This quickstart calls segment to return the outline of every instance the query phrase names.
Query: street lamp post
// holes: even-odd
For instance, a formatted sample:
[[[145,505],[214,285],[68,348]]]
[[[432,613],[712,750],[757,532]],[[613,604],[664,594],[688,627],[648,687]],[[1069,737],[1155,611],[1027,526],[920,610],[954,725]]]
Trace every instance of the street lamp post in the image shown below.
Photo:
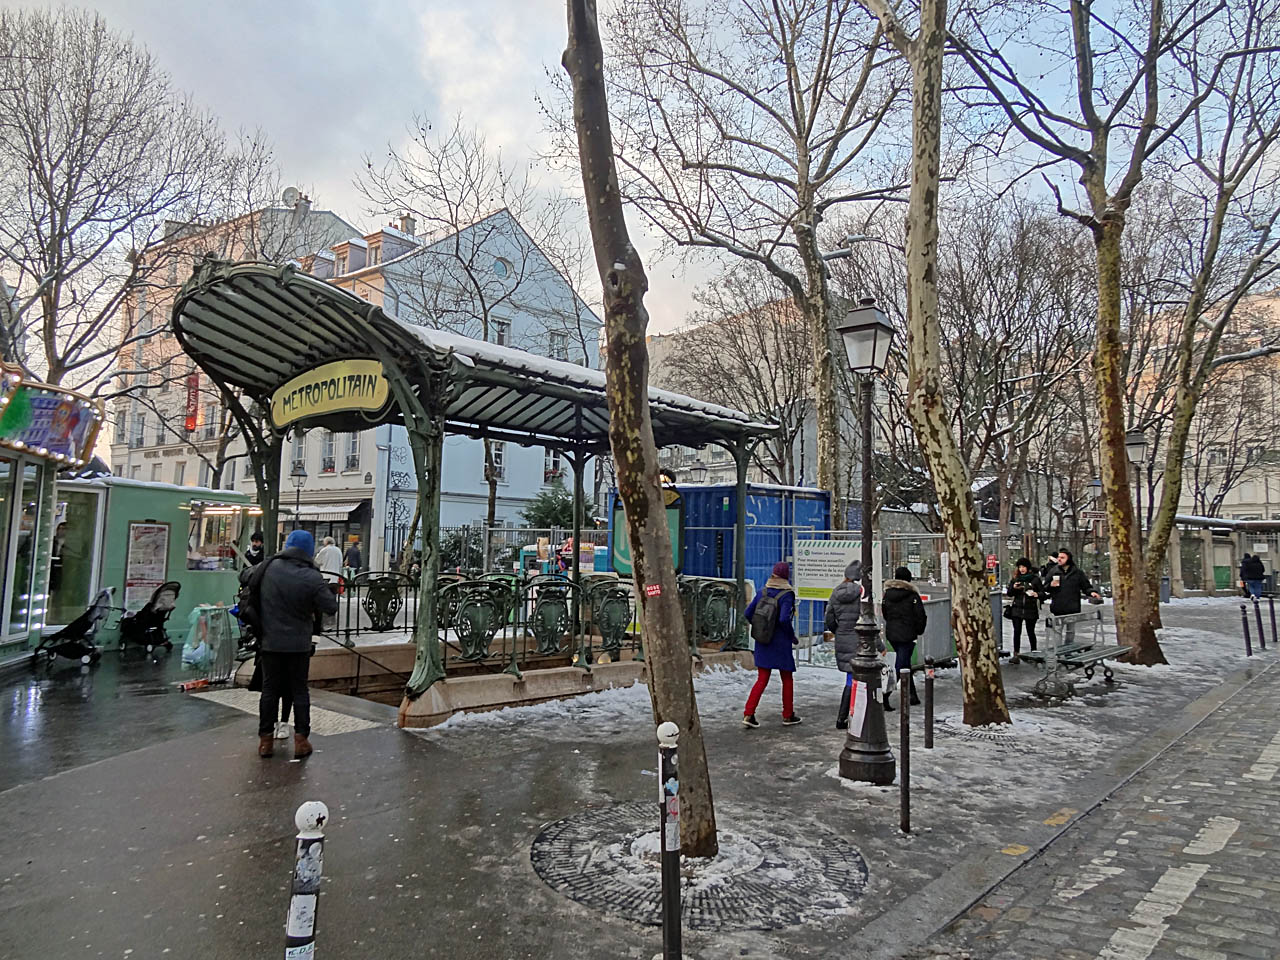
[[[293,528],[299,530],[300,498],[301,490],[305,484],[307,479],[307,473],[305,469],[305,465],[300,461],[294,463],[290,474],[290,478],[295,488],[295,508]]]
[[[1136,546],[1141,550],[1143,522],[1142,517],[1141,482],[1141,468],[1146,462],[1148,445],[1144,430],[1139,427],[1127,431],[1125,435],[1126,456],[1133,469],[1134,480],[1135,506],[1134,533]]]
[[[893,783],[897,765],[886,736],[882,700],[871,693],[880,689],[882,666],[876,654],[879,628],[875,618],[873,596],[872,512],[873,498],[872,403],[873,376],[886,367],[893,327],[873,299],[864,299],[835,326],[843,339],[850,369],[860,376],[859,388],[862,452],[861,556],[863,581],[860,617],[855,627],[858,638],[852,673],[867,697],[863,726],[859,731],[850,722],[844,747],[839,756],[839,773],[842,778],[880,785]]]
[[[701,484],[705,482],[707,478],[709,470],[705,464],[695,463],[689,467],[686,472],[691,483],[695,484]]]

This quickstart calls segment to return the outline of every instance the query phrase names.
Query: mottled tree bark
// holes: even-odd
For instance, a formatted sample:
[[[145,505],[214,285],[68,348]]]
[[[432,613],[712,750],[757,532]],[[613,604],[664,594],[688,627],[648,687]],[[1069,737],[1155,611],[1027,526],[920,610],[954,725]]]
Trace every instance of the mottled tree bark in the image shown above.
[[[692,679],[692,665],[679,596],[648,402],[647,312],[643,300],[648,284],[643,265],[629,238],[618,187],[603,73],[603,56],[594,0],[568,0],[568,42],[561,61],[571,79],[580,162],[596,261],[604,293],[610,440],[620,497],[624,505],[650,679],[649,686],[655,723],[673,721],[680,729],[679,755],[682,852],[688,856],[711,857],[718,851],[711,786]]]
[[[961,665],[964,723],[974,726],[1010,722],[999,664],[985,573],[985,559],[970,476],[950,427],[950,419],[941,384],[937,278],[938,208],[941,161],[942,76],[946,34],[946,0],[922,0],[919,35],[909,38],[884,0],[860,0],[880,20],[890,39],[911,65],[913,103],[911,181],[907,220],[908,413],[936,490],[948,548],[952,587],[952,623]]]
[[[1124,226],[1123,214],[1112,213],[1099,218],[1093,228],[1097,263],[1098,319],[1096,347],[1093,361],[1099,419],[1099,449],[1108,520],[1113,595],[1118,642],[1133,647],[1129,661],[1146,665],[1167,663],[1146,610],[1147,583],[1143,572],[1143,558],[1135,540],[1135,519],[1125,442],[1125,418],[1123,356],[1121,337],[1121,242]]]
[[[810,211],[797,225],[794,232],[806,275],[806,285],[802,295],[793,296],[808,325],[812,351],[812,381],[816,426],[817,486],[831,493],[832,524],[836,529],[847,526],[845,507],[846,491],[840,466],[841,443],[835,362],[832,347],[831,303],[828,276],[816,239],[816,215]]]

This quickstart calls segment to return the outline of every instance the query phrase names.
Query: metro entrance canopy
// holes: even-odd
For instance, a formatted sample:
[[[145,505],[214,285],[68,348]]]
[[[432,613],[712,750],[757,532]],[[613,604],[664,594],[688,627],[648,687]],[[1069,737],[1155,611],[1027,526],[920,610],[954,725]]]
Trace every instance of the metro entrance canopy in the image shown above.
[[[245,437],[267,530],[275,527],[279,501],[280,458],[285,430],[296,427],[354,431],[389,422],[405,426],[417,469],[423,552],[421,602],[414,635],[418,653],[407,693],[416,697],[444,675],[435,595],[439,564],[440,467],[444,435],[452,434],[549,446],[566,452],[574,469],[575,503],[582,504],[584,467],[589,457],[609,452],[605,373],[405,322],[347,291],[310,276],[291,265],[237,264],[208,260],[199,265],[175,301],[171,325],[184,350],[221,390]],[[650,412],[657,445],[722,446],[734,453],[740,492],[744,490],[749,453],[756,442],[778,430],[744,413],[677,394],[650,389]],[[745,495],[739,495],[735,565],[741,599],[745,564]]]

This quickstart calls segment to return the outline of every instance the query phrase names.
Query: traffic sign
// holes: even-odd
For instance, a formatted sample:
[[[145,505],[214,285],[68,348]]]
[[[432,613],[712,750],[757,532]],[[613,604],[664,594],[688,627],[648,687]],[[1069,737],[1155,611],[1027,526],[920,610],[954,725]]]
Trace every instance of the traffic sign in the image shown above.
[[[1087,510],[1079,512],[1079,519],[1091,521],[1104,521],[1107,517],[1106,511]]]

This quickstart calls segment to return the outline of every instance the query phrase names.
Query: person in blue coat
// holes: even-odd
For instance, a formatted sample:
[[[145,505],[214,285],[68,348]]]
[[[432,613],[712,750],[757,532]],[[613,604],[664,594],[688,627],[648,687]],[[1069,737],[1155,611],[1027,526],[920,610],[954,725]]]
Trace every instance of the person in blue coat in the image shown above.
[[[793,707],[793,676],[796,669],[792,647],[799,644],[792,623],[795,613],[795,593],[789,581],[789,565],[784,560],[775,564],[763,590],[759,591],[748,606],[744,615],[750,623],[763,596],[777,598],[777,619],[770,642],[766,644],[757,642],[754,648],[754,659],[758,672],[758,678],[751,691],[744,710],[743,724],[751,729],[759,726],[755,713],[773,670],[778,670],[782,681],[782,721],[784,725],[793,725],[801,722]]]

